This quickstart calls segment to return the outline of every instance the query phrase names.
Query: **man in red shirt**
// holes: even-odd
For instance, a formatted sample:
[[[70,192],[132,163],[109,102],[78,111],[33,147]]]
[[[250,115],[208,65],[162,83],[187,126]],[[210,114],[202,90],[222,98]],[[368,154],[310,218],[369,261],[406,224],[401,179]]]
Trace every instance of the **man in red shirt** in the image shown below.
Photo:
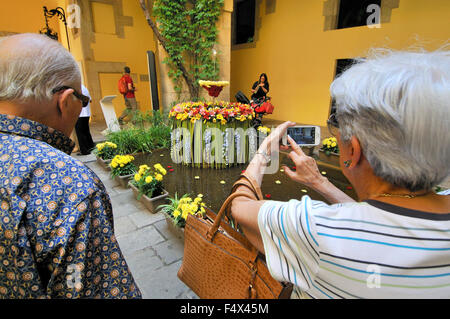
[[[118,120],[119,124],[123,124],[123,119],[131,113],[138,110],[137,101],[136,103],[135,95],[136,87],[135,89],[133,81],[130,75],[130,69],[127,65],[124,69],[125,75],[124,73],[123,77],[127,85],[127,92],[123,94],[125,102],[126,108],[121,115]]]

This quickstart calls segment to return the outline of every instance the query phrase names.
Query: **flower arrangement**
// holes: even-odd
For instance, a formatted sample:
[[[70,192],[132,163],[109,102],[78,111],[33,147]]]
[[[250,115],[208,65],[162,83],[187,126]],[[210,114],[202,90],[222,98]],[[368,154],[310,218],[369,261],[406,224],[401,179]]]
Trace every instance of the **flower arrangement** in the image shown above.
[[[112,160],[110,164],[112,177],[129,175],[134,173],[136,170],[136,166],[132,163],[134,159],[134,157],[130,155],[116,155]]]
[[[266,135],[269,135],[271,131],[272,130],[268,127],[264,126],[259,126],[257,130],[262,133]]]
[[[208,91],[208,94],[213,97],[218,97],[223,88],[224,87],[230,84],[229,83],[228,81],[209,81],[199,80],[198,82],[200,86],[201,86]]]
[[[192,199],[187,193],[180,198],[179,199],[176,193],[173,198],[169,198],[170,204],[162,205],[158,207],[172,219],[175,226],[182,228],[185,226],[186,220],[189,214],[193,215],[202,216],[204,215],[206,211],[205,209],[206,205],[203,201],[203,194],[198,194],[196,198]]]
[[[163,193],[163,179],[167,172],[160,163],[153,165],[153,169],[145,164],[140,166],[138,172],[136,172],[133,179],[130,183],[137,188],[139,193],[138,201],[142,195],[144,195],[150,198],[157,197]]]
[[[327,138],[322,141],[322,145],[321,150],[325,152],[326,155],[330,155],[330,153],[339,153],[339,149],[337,144],[337,140],[336,137],[329,137],[331,138]]]
[[[203,120],[203,122],[220,123],[223,125],[236,121],[244,122],[244,121],[253,119],[255,115],[253,108],[249,105],[240,103],[234,103],[219,101],[221,102],[190,102],[180,103],[174,106],[169,113],[169,117],[171,117],[181,121],[189,120],[193,123],[198,120]]]
[[[98,157],[104,160],[108,160],[111,159],[116,155],[117,151],[117,145],[114,143],[108,141],[106,142],[97,144],[95,149],[94,150],[94,154]]]
[[[224,87],[230,84],[229,83],[228,81],[211,81],[199,80],[198,82],[200,86],[207,86],[205,87],[218,86]]]

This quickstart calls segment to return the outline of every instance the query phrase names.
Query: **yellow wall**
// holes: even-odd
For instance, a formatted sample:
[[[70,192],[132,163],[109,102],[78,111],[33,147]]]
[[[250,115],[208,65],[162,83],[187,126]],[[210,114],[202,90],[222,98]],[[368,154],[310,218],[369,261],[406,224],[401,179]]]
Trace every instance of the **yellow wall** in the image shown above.
[[[137,89],[136,94],[136,99],[139,104],[141,111],[152,110],[150,94],[150,81],[140,81],[140,75],[148,75],[147,51],[154,51],[156,55],[156,46],[151,28],[148,25],[138,1],[133,1],[123,0],[123,16],[132,16],[133,22],[133,26],[124,26],[125,38],[119,38],[115,32],[115,25],[112,20],[113,14],[111,5],[99,3],[92,3],[93,23],[95,31],[95,42],[91,44],[95,61],[98,62],[122,62],[129,66]],[[118,93],[117,82],[123,74],[117,73],[100,73],[99,76],[102,96],[117,94],[118,96],[113,102],[118,117],[125,108],[123,97]]]
[[[240,89],[249,97],[251,86],[258,78],[261,72],[267,73],[270,85],[270,95],[275,106],[274,114],[270,118],[281,120],[291,120],[301,123],[325,126],[330,107],[329,87],[334,77],[336,59],[349,58],[366,55],[369,48],[382,46],[397,49],[405,49],[417,43],[430,50],[438,48],[450,38],[450,25],[448,17],[450,10],[450,1],[446,0],[425,1],[421,0],[400,0],[398,8],[392,10],[390,23],[382,24],[380,29],[364,27],[324,31],[324,23],[325,19],[323,15],[324,1],[277,0],[275,13],[266,14],[265,1],[260,1],[261,5],[258,13],[260,21],[259,36],[254,48],[232,49],[231,62],[231,97]]]
[[[45,20],[43,12],[43,6],[47,6],[48,11],[57,7],[57,0],[22,0],[8,1],[2,0],[0,10],[0,32],[31,33],[36,33],[40,30],[45,27]],[[49,20],[49,27],[58,33],[60,38],[65,37],[65,33],[61,34],[59,29],[58,18],[54,17]]]

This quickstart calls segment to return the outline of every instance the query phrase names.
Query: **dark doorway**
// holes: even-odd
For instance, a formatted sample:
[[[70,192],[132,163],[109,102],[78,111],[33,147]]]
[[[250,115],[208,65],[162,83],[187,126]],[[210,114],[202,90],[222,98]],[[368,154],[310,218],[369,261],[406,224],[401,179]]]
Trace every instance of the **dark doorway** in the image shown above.
[[[255,33],[255,0],[237,0],[235,3],[235,13],[236,11],[235,20],[235,44],[240,44],[253,42]]]

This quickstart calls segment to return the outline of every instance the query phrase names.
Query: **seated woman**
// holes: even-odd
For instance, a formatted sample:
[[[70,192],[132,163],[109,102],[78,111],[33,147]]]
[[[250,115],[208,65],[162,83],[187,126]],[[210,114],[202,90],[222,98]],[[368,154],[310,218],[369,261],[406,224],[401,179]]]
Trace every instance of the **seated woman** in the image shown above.
[[[306,195],[299,200],[293,199],[287,202],[253,200],[238,196],[232,203],[232,215],[239,224],[250,241],[265,255],[269,270],[276,280],[290,282],[295,286],[291,298],[450,298],[450,196],[437,195],[432,189],[450,175],[450,142],[448,131],[450,120],[450,52],[413,53],[403,52],[392,52],[371,58],[354,65],[332,83],[331,93],[337,104],[337,113],[328,120],[338,141],[342,171],[356,191],[359,201],[355,202],[321,175],[314,159],[305,155],[297,144],[290,138],[290,156],[297,170],[284,169],[287,176],[321,193],[331,204],[315,200]],[[275,129],[263,143],[244,174],[257,185],[261,184],[268,157],[278,155],[280,138],[293,122],[286,122]],[[253,194],[250,187],[240,185],[237,190]]]
[[[267,94],[269,91],[269,85],[266,73],[262,73],[259,78],[259,80],[254,83],[252,87],[252,91],[251,100],[254,101],[263,98],[265,98]]]

